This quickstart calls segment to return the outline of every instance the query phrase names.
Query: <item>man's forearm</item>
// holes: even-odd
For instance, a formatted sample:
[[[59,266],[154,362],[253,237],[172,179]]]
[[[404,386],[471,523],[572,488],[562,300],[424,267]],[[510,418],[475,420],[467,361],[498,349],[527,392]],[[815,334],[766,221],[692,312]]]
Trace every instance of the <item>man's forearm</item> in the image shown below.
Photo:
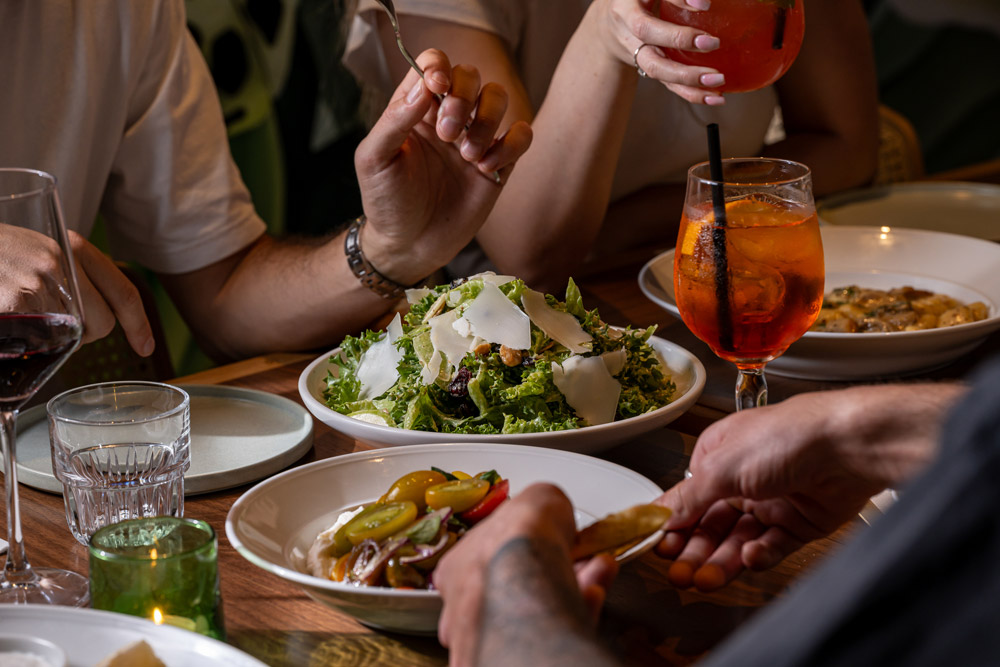
[[[572,570],[566,562],[566,556],[554,542],[521,538],[507,543],[491,560],[481,619],[481,643],[476,664],[486,667],[493,665],[571,665],[575,667],[611,667],[618,664],[595,639],[591,622]]]
[[[242,253],[199,271],[181,275],[163,276],[164,283],[204,348],[219,359],[236,359],[268,352],[332,348],[348,333],[355,334],[391,309],[393,304],[366,288],[350,271],[343,248],[343,233],[324,241],[312,240],[301,242],[263,238]]]

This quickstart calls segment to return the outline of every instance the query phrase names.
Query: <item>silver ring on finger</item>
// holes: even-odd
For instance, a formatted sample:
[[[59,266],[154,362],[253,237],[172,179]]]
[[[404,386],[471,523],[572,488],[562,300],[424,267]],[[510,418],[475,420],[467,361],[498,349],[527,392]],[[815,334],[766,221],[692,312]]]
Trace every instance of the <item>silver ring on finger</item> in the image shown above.
[[[638,58],[639,54],[643,48],[649,46],[653,46],[652,44],[646,43],[642,43],[634,50],[633,55],[633,61],[636,69],[640,77],[644,78],[648,77],[647,72],[640,66],[638,62]]]

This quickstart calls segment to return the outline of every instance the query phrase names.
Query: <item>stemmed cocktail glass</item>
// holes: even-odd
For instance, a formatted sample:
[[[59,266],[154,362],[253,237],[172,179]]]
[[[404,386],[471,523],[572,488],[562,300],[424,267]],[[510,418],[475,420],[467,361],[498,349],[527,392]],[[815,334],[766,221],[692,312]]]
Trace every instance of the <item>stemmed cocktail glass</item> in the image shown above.
[[[764,372],[766,363],[780,355],[812,326],[821,306],[824,287],[824,264],[821,238],[812,193],[810,169],[793,161],[764,158],[734,158],[721,161],[721,177],[712,178],[710,163],[697,164],[689,170],[685,203],[675,252],[674,281],[676,303],[684,323],[720,357],[737,365],[736,410],[767,404],[767,390]]]
[[[31,567],[26,556],[20,518],[15,451],[16,418],[18,411],[51,376],[80,343],[83,328],[80,301],[70,246],[62,218],[54,179],[46,173],[23,169],[0,169],[0,443],[3,453],[6,497],[8,550],[3,574],[0,578],[0,603],[40,603],[82,606],[89,601],[87,579],[79,574],[59,569]]]

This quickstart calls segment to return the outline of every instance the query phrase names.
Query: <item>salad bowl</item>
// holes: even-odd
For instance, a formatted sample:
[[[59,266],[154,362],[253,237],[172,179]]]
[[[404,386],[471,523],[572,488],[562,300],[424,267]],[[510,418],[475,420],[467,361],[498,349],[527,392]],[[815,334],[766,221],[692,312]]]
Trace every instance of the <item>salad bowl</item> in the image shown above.
[[[323,394],[328,374],[337,372],[338,366],[329,360],[341,350],[337,348],[313,360],[300,375],[298,389],[306,408],[321,422],[347,436],[376,447],[390,447],[431,443],[481,443],[536,446],[588,454],[600,452],[656,429],[664,427],[688,410],[699,398],[706,382],[706,369],[693,354],[672,342],[653,336],[648,339],[677,388],[672,402],[655,410],[630,418],[609,423],[559,431],[497,435],[443,433],[406,429],[371,423],[347,416],[327,406]]]
[[[341,512],[377,500],[396,479],[410,472],[436,467],[451,470],[479,471],[492,469],[509,481],[512,497],[534,482],[549,482],[558,485],[571,500],[578,529],[611,513],[654,500],[662,491],[654,482],[627,468],[589,456],[543,448],[519,446],[499,447],[473,443],[451,443],[411,446],[360,452],[318,461],[281,473],[251,488],[233,504],[226,521],[226,536],[238,552],[252,563],[303,589],[315,600],[343,612],[372,627],[411,634],[434,634],[443,601],[437,591],[357,586],[308,575],[306,556],[316,536],[334,523]],[[663,534],[655,533],[617,558],[622,563],[650,549]]]

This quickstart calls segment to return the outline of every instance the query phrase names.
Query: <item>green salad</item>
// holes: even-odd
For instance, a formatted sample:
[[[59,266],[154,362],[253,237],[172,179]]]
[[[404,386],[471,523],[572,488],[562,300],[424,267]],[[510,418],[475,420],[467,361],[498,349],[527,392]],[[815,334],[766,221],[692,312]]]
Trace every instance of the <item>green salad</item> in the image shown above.
[[[648,341],[656,326],[640,330],[614,328],[601,320],[597,310],[585,310],[578,287],[570,279],[564,302],[530,289],[519,279],[487,273],[453,284],[407,292],[412,307],[404,317],[397,316],[385,331],[370,331],[344,340],[334,357],[323,395],[330,409],[378,425],[445,433],[482,434],[511,434],[566,430],[629,418],[660,408],[671,401],[677,389]]]

